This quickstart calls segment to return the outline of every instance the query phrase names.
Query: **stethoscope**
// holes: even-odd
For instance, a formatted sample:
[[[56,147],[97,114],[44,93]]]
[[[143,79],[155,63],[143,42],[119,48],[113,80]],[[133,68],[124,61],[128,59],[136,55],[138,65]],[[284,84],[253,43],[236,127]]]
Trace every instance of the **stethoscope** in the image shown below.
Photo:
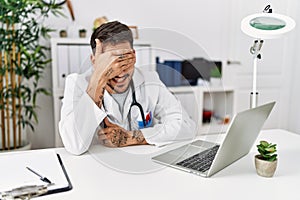
[[[131,121],[131,110],[133,106],[137,106],[140,112],[143,122],[143,126],[146,127],[146,122],[144,112],[142,107],[140,103],[137,102],[135,92],[133,81],[131,79],[130,85],[132,92],[132,102],[130,106],[129,111],[128,118],[129,116],[129,121],[130,123]],[[130,129],[131,131],[131,124],[129,123]]]
[[[132,130],[131,123],[132,122],[131,117],[131,110],[133,106],[137,106],[141,115],[143,123],[143,128],[145,128],[147,123],[146,122],[144,112],[142,107],[140,103],[137,102],[135,92],[133,81],[131,79],[130,84],[130,85],[132,92],[132,102],[130,106],[128,115],[127,119],[128,117],[129,130]],[[102,100],[103,102],[103,107],[104,105],[104,100]],[[105,123],[104,126],[105,127],[106,127]]]

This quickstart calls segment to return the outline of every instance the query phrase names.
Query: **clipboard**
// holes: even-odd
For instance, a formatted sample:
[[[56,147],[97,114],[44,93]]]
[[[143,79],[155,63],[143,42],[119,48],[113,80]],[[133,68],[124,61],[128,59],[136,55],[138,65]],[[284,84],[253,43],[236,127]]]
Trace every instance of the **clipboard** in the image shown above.
[[[69,177],[66,170],[64,166],[61,158],[59,154],[57,154],[57,157],[62,169],[66,179],[68,183],[69,184],[65,187],[64,187],[53,189],[48,190],[47,192],[39,196],[42,196],[52,194],[63,192],[64,192],[72,190],[73,187]]]
[[[58,154],[52,149],[45,149],[41,150],[36,150],[20,152],[6,153],[0,154],[0,165],[2,166],[0,172],[0,176],[2,180],[0,184],[0,199],[9,199],[8,196],[16,195],[18,197],[28,197],[43,196],[72,190],[73,187],[65,167],[59,154]],[[40,178],[26,169],[27,165],[37,170],[41,174],[47,177],[51,180],[52,184],[47,184],[39,179]]]

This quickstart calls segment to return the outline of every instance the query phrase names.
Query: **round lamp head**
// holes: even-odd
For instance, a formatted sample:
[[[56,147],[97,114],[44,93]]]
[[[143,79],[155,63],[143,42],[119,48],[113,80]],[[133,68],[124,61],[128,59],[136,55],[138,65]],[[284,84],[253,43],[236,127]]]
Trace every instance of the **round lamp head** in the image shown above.
[[[256,13],[258,14],[253,14],[246,17],[241,21],[241,30],[246,34],[254,38],[261,39],[272,39],[281,37],[281,36],[295,28],[295,21],[291,18],[287,16],[282,15],[273,13]]]

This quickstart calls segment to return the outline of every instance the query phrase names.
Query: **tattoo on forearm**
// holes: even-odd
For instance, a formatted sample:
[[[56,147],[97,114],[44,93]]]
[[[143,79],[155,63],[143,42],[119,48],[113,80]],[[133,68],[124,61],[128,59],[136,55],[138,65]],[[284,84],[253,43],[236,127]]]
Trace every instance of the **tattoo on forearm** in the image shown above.
[[[126,132],[120,129],[115,129],[113,130],[112,131],[113,135],[111,139],[112,144],[118,147],[125,145],[127,143],[128,135]]]
[[[104,96],[104,93],[105,89],[103,86],[102,91],[103,92],[99,95],[98,99],[99,100],[95,102],[98,107],[101,107]]]
[[[145,140],[145,139],[141,131],[139,130],[134,130],[132,135],[132,139],[134,139],[140,144],[144,142]]]

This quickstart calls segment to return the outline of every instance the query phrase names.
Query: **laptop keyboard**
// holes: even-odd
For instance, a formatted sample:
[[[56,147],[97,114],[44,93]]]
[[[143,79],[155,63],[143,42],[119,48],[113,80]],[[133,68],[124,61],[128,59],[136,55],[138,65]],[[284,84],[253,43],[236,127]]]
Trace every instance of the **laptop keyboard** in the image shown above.
[[[217,145],[204,151],[194,155],[180,162],[176,163],[176,165],[183,166],[183,167],[203,172],[207,171],[210,167],[212,163],[219,148],[219,145]]]

